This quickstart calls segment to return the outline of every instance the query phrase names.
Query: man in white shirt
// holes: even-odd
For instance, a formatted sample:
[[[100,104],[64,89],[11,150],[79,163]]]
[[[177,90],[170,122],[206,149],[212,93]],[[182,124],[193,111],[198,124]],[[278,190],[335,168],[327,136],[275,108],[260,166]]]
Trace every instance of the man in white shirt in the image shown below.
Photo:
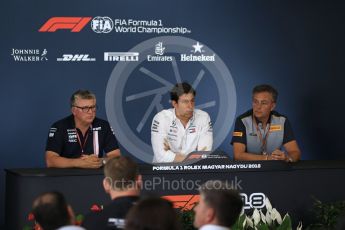
[[[185,82],[175,85],[171,91],[170,94],[171,101],[173,108],[161,111],[162,112],[157,113],[153,119],[151,129],[151,140],[154,154],[153,163],[170,162],[182,162],[190,152],[197,151],[212,151],[213,137],[211,121],[208,113],[198,109],[195,109],[195,97],[196,93],[192,86]]]
[[[198,204],[194,208],[195,216],[193,225],[200,230],[230,230],[231,226],[236,222],[242,209],[243,205],[242,199],[237,191],[231,189],[231,184],[228,184],[221,181],[208,181],[199,188],[200,195],[200,199]]]

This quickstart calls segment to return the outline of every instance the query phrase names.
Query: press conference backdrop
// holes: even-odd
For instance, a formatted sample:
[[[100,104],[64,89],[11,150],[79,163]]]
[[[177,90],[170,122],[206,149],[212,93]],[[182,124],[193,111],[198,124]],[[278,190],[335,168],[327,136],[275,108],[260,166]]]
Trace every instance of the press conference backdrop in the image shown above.
[[[269,83],[276,87],[279,93],[277,110],[289,117],[303,154],[303,159],[343,159],[344,125],[342,118],[344,111],[344,42],[345,38],[344,21],[344,3],[340,1],[232,1],[226,0],[210,1],[165,1],[159,0],[129,1],[25,1],[14,0],[1,2],[0,96],[1,100],[0,168],[44,167],[44,150],[49,128],[52,122],[70,114],[69,97],[74,91],[80,88],[92,90],[97,96],[98,116],[110,121],[120,142],[122,153],[134,155],[139,161],[150,161],[152,154],[150,143],[150,124],[155,113],[170,106],[168,91],[178,81],[188,81],[197,89],[196,106],[210,113],[214,128],[215,147],[232,155],[230,141],[235,117],[251,107],[251,90],[256,84]],[[4,181],[4,171],[0,172],[0,214],[3,221]]]

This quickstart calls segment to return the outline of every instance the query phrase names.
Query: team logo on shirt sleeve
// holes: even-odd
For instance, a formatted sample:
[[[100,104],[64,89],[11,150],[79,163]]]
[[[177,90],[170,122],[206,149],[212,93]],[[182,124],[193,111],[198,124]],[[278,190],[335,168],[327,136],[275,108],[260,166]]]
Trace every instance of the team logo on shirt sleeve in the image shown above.
[[[151,127],[151,131],[154,132],[158,132],[158,128],[160,123],[156,120],[153,120],[152,126]]]
[[[114,136],[115,136],[114,130],[113,129],[111,125],[110,127],[111,131]]]
[[[208,132],[213,132],[213,128],[212,123],[210,120],[209,125]]]
[[[54,137],[55,133],[57,130],[57,128],[51,127],[49,133],[49,138],[50,138]]]
[[[235,132],[237,131],[233,132],[233,136],[236,137],[242,137],[243,136],[243,132]]]

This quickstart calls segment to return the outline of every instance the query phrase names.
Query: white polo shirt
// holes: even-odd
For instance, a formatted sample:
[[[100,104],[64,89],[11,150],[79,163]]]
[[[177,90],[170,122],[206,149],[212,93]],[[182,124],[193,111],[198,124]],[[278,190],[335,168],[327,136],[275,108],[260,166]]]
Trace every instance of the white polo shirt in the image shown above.
[[[185,128],[182,123],[176,116],[175,109],[169,109],[167,110],[163,110],[154,116],[152,123],[151,130],[151,139],[154,155],[153,162],[157,163],[164,162],[173,162],[176,153],[186,155],[193,151],[212,151],[213,138],[212,125],[208,113],[198,109],[194,110],[193,116],[189,121]],[[170,149],[166,151],[164,149],[164,140],[166,140],[169,145]]]

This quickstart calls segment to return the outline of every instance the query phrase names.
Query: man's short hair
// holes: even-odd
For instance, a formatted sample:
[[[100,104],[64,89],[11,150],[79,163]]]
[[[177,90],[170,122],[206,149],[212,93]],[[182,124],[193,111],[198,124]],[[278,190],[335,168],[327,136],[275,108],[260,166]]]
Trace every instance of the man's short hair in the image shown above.
[[[52,192],[47,192],[42,194],[35,200],[33,204],[33,208],[32,212],[37,223],[45,230],[53,230],[66,225],[70,225],[70,217],[68,211],[68,206],[66,201],[63,195],[59,192],[54,191]]]
[[[104,167],[104,173],[105,177],[110,184],[113,190],[125,190],[134,188],[134,186],[137,186],[136,182],[139,175],[139,172],[137,164],[130,158],[126,156],[121,156],[113,158],[112,158],[108,160]]]
[[[172,89],[170,93],[170,97],[171,101],[175,101],[177,103],[180,96],[184,94],[187,94],[192,93],[195,97],[196,93],[196,92],[190,84],[186,82],[182,82],[184,83],[177,83]]]
[[[75,105],[75,101],[78,99],[96,99],[96,95],[91,92],[87,90],[82,90],[80,89],[78,90],[72,94],[70,101],[70,104],[72,108]]]
[[[150,230],[150,229],[159,230],[180,230],[181,228],[177,214],[171,202],[165,199],[158,197],[148,197],[141,200],[131,208],[126,217],[126,223],[125,230],[141,230],[145,229]]]
[[[231,188],[230,184],[217,180],[213,181],[211,180],[202,185],[199,189],[200,194],[206,205],[214,210],[218,221],[218,224],[222,226],[231,227],[237,220],[242,209],[243,205],[242,199],[237,191],[232,189]]]
[[[252,91],[252,95],[254,96],[254,94],[263,92],[267,92],[271,94],[274,102],[277,102],[278,94],[277,90],[270,85],[266,84],[261,84],[263,85],[258,85],[254,87]]]

